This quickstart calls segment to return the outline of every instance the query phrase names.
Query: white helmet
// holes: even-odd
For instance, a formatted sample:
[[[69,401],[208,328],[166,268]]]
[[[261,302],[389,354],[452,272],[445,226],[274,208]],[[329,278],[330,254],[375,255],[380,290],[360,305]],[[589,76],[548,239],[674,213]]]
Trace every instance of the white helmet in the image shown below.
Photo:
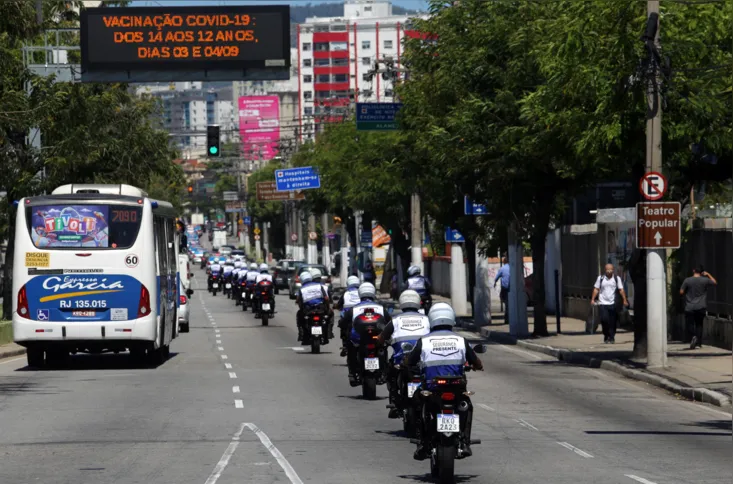
[[[306,271],[305,271],[300,274],[300,280],[302,284],[309,283],[307,282],[312,282],[313,278],[310,272]]]
[[[376,290],[374,285],[370,283],[366,282],[360,285],[358,289],[358,294],[361,299],[370,298],[376,298]]]
[[[356,276],[349,276],[347,279],[347,287],[358,286],[360,283],[360,279]]]
[[[407,271],[408,276],[412,277],[420,274],[421,273],[421,269],[417,266],[413,265],[409,267]]]
[[[259,271],[262,273],[269,272],[269,267],[266,263],[262,263],[259,267]]]
[[[242,266],[242,262],[240,261],[236,261],[234,265],[235,265],[235,268],[241,268]]]
[[[428,314],[431,330],[436,327],[441,326],[449,326],[453,327],[456,323],[455,319],[456,317],[453,309],[448,303],[439,302],[432,306]]]
[[[421,303],[421,297],[416,291],[408,289],[403,292],[399,297],[399,305],[401,310],[409,309],[413,309],[417,310],[420,309]]]
[[[319,269],[315,268],[310,268],[309,271],[311,275],[313,280],[317,281],[321,279],[322,277],[322,273]]]
[[[256,263],[251,263],[249,269],[253,271],[257,271],[258,267]]]

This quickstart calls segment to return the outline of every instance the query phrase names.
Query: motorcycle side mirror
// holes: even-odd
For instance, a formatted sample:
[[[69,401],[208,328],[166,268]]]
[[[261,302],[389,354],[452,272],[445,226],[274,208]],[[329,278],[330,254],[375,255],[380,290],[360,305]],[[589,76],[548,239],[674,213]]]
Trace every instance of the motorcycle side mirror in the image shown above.
[[[481,354],[486,353],[487,349],[487,345],[481,344],[479,344],[475,346],[474,345],[473,349],[475,353],[477,353]]]
[[[190,298],[194,293],[193,289],[188,289],[186,292],[187,296]]]

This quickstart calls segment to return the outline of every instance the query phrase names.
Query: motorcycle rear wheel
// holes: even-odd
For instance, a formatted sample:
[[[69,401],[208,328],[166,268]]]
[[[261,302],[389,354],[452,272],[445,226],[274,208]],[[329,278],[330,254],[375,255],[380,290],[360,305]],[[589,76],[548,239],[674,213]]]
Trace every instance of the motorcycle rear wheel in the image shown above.
[[[262,326],[268,326],[269,322],[269,315],[266,311],[261,314]]]
[[[362,390],[363,398],[367,400],[376,400],[376,388],[377,386],[376,377],[372,375],[364,376],[362,383]]]
[[[403,429],[407,436],[411,438],[415,437],[415,420],[416,416],[415,413],[415,409],[408,403],[408,407],[404,410],[403,425]]]
[[[456,445],[439,445],[437,449],[437,453],[436,457],[438,466],[438,482],[441,484],[452,484],[454,481],[454,467],[456,452]]]
[[[320,352],[320,346],[321,344],[320,337],[312,337],[311,346],[311,350],[312,354],[319,354]]]

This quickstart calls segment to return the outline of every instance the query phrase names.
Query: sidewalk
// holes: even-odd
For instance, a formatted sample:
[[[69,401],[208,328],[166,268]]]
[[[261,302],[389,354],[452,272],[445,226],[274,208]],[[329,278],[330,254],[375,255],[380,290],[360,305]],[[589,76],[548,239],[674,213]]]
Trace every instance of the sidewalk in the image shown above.
[[[0,360],[7,358],[18,356],[26,354],[26,348],[23,347],[14,343],[7,343],[9,344],[0,345]]]
[[[709,346],[690,351],[688,344],[669,341],[668,346],[668,367],[663,369],[647,369],[644,361],[632,360],[633,332],[619,330],[616,335],[616,344],[603,344],[603,335],[599,326],[599,333],[592,335],[586,334],[584,321],[565,317],[561,318],[562,334],[557,335],[555,316],[548,316],[549,337],[518,339],[510,335],[508,325],[503,324],[503,314],[492,314],[493,320],[498,323],[478,328],[469,320],[462,321],[461,326],[465,329],[479,333],[489,340],[506,344],[515,344],[530,350],[551,355],[562,361],[604,369],[660,387],[689,399],[711,403],[718,406],[731,406],[732,351]],[[533,332],[533,318],[529,316],[529,334]]]

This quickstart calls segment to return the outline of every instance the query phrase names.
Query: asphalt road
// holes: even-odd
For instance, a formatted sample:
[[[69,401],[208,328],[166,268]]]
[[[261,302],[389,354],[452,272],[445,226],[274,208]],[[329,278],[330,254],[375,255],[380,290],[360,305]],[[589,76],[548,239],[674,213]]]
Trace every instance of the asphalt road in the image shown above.
[[[324,347],[320,356],[297,350],[294,305],[286,296],[278,296],[278,313],[268,328],[221,296],[211,297],[204,289],[194,294],[190,331],[174,341],[172,358],[157,369],[134,369],[126,355],[75,356],[69,369],[36,372],[25,370],[25,359],[0,361],[0,484],[102,484],[383,483],[430,483],[428,463],[412,460],[413,446],[401,434],[401,421],[386,419],[385,401],[362,401],[359,388],[350,388],[336,342]],[[487,371],[469,375],[475,409],[473,435],[484,443],[474,447],[474,457],[457,462],[457,483],[642,483],[671,484],[730,483],[733,475],[730,415],[707,406],[679,400],[670,395],[598,370],[574,367],[512,347],[491,345],[483,358]],[[198,268],[194,288],[206,279]]]

